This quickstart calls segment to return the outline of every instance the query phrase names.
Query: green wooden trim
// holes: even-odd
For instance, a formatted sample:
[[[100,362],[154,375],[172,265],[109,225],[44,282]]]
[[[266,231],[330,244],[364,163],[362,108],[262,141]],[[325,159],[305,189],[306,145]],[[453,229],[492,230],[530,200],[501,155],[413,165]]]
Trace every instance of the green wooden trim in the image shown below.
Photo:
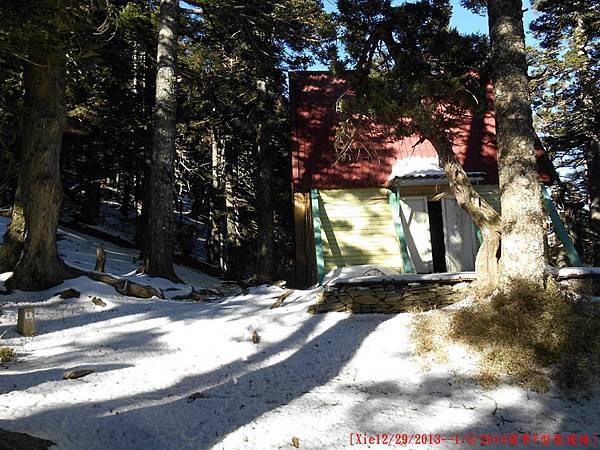
[[[409,255],[403,227],[399,214],[400,214],[400,207],[397,192],[391,189],[388,198],[388,199],[396,232],[398,238],[400,251],[402,256],[403,264],[403,272],[415,272],[414,267]]]
[[[574,266],[583,266],[581,259],[562,221],[546,188],[542,185],[541,190],[543,203],[549,214],[557,235],[563,244],[571,265]]]
[[[317,273],[317,279],[320,284],[325,276],[325,270],[323,250],[323,246],[321,236],[321,225],[318,189],[311,189],[311,202],[313,221],[313,229],[314,233]]]
[[[478,248],[481,247],[481,246],[483,242],[483,238],[481,230],[474,222],[475,235]]]

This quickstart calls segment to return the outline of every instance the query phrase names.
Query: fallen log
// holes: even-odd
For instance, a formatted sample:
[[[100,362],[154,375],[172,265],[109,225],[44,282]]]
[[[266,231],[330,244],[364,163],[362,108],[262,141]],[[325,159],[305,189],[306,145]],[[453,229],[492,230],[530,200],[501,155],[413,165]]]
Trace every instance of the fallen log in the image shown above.
[[[206,301],[224,296],[224,293],[214,289],[201,289],[197,290],[192,286],[191,292],[170,297],[170,299],[175,300]]]
[[[219,278],[223,276],[223,271],[217,266],[201,260],[192,257],[179,254],[174,254],[173,259],[176,264],[188,266],[189,267],[200,271],[208,275]]]
[[[68,221],[60,220],[60,226],[78,231],[125,248],[137,249],[138,245],[134,242],[125,238],[111,234],[75,220]],[[214,277],[220,278],[224,275],[222,270],[219,266],[211,264],[205,261],[189,256],[178,254],[174,254],[173,259],[176,264],[183,265],[200,271]],[[138,258],[134,256],[134,264]],[[10,216],[10,209],[7,214]]]
[[[279,296],[275,302],[271,305],[270,309],[272,309],[280,307],[283,303],[294,291],[293,289],[289,289]]]
[[[103,240],[125,248],[135,249],[138,246],[133,241],[103,231],[91,226],[82,223],[75,220],[68,221],[60,220],[59,225],[72,229]]]
[[[162,291],[149,285],[143,285],[129,280],[116,277],[115,276],[103,273],[81,271],[81,273],[91,279],[114,287],[116,291],[123,295],[147,299],[155,296],[163,300],[165,297]]]

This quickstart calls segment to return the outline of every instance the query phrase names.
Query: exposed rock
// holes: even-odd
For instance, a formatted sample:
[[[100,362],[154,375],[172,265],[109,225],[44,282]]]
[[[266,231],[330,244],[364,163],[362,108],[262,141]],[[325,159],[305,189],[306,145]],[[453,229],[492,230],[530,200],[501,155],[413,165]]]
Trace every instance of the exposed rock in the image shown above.
[[[65,299],[76,298],[80,296],[80,292],[73,288],[69,288],[69,289],[64,290],[54,295],[58,295],[61,299]]]
[[[353,298],[353,301],[360,304],[367,304],[367,305],[380,303],[380,299],[373,295],[361,295]]]
[[[205,398],[206,398],[206,395],[204,393],[200,392],[195,392],[191,394],[190,395],[187,400],[187,403],[190,403],[198,399]]]
[[[27,434],[9,431],[4,429],[0,429],[0,445],[3,450],[46,450],[55,445],[56,444],[48,440],[41,439]]]
[[[95,370],[87,369],[83,369],[81,370],[76,370],[68,371],[63,374],[63,379],[68,380],[76,379],[81,378],[88,375],[95,372],[93,371]]]
[[[563,279],[559,281],[560,285],[570,291],[575,292],[581,295],[596,296],[600,295],[600,278],[591,278],[593,277],[586,278],[580,277],[582,278],[577,278]]]
[[[103,300],[97,297],[92,297],[92,301],[95,305],[103,307],[106,307],[107,305]]]

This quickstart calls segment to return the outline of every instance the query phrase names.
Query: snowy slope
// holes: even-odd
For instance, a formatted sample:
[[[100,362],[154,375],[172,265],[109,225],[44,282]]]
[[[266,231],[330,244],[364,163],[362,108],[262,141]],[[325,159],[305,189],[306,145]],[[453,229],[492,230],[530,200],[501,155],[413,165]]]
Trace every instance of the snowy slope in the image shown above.
[[[541,395],[508,386],[484,392],[470,380],[476,362],[457,347],[449,363],[424,371],[422,362],[412,358],[412,344],[408,338],[411,315],[352,315],[341,313],[311,316],[305,312],[319,290],[297,291],[279,309],[268,309],[283,289],[265,286],[209,304],[123,297],[107,286],[80,277],[43,293],[17,293],[1,298],[0,333],[15,326],[17,306],[35,301],[38,336],[24,339],[10,329],[1,344],[17,347],[18,360],[0,365],[0,428],[29,433],[56,442],[59,449],[249,449],[292,448],[292,438],[296,436],[302,449],[350,448],[350,433],[440,433],[445,437],[470,433],[594,433],[600,423],[597,399],[562,400],[556,393]],[[87,267],[92,261],[96,243],[89,243],[84,235],[70,234],[60,242],[60,250],[70,263]],[[120,275],[134,270],[131,253],[107,244],[110,249],[108,270]],[[197,287],[219,286],[220,281],[180,267],[177,273]],[[92,368],[96,372],[77,380],[62,380],[63,371],[76,368]],[[76,287],[82,294],[79,299],[62,300],[52,294],[68,287]],[[461,448],[450,441],[439,445],[408,445],[407,448]],[[102,297],[107,307],[96,306],[89,296]],[[353,448],[385,448],[385,445],[353,445]],[[254,330],[261,337],[257,345],[251,341]]]

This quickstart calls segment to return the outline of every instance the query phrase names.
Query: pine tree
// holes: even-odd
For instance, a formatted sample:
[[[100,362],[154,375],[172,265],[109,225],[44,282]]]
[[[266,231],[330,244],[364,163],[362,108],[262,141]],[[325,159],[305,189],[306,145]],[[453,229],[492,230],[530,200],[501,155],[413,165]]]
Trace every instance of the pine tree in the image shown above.
[[[553,0],[539,0],[534,4],[539,15],[530,27],[540,42],[540,49],[534,52],[537,74],[535,96],[537,111],[537,120],[544,135],[543,141],[565,179],[561,187],[565,210],[573,209],[577,214],[567,214],[567,219],[575,235],[575,242],[588,262],[596,266],[600,265],[600,132],[600,70],[597,63],[600,53],[600,12],[595,1],[583,0],[568,2]]]
[[[494,84],[497,144],[499,153],[499,169],[502,217],[501,277],[505,284],[515,280],[524,280],[535,286],[545,286],[544,225],[545,217],[541,200],[541,188],[537,178],[537,170],[535,152],[535,133],[533,129],[531,102],[525,46],[522,0],[488,0],[488,12],[491,46],[491,61]]]
[[[265,1],[229,1],[220,3],[218,8],[206,2],[190,2],[202,8],[201,13],[211,19],[194,23],[197,35],[202,35],[202,44],[185,44],[190,57],[184,64],[194,64],[192,79],[201,89],[192,91],[200,110],[194,118],[206,123],[213,157],[210,185],[209,253],[213,263],[221,266],[230,277],[250,276],[249,267],[253,267],[259,280],[273,279],[277,253],[282,251],[275,243],[278,224],[286,220],[282,211],[288,211],[289,199],[282,198],[290,185],[280,178],[285,171],[279,168],[288,159],[287,138],[281,122],[288,122],[282,106],[285,87],[285,69],[309,60],[308,52],[319,45],[319,38],[328,28],[329,22],[319,2],[287,0],[283,2]]]
[[[70,3],[36,2],[35,12],[29,19],[41,28],[32,32],[19,24],[20,12],[13,9],[7,10],[8,16],[4,19],[10,23],[17,39],[21,38],[27,43],[28,53],[22,58],[26,61],[23,79],[24,91],[24,101],[22,123],[22,149],[17,204],[13,211],[13,219],[6,244],[3,249],[5,261],[14,262],[13,275],[7,282],[8,287],[30,290],[44,289],[60,283],[71,273],[58,256],[56,241],[56,232],[62,196],[62,188],[59,165],[61,144],[64,124],[64,108],[63,101],[68,40],[64,29]],[[22,244],[14,244],[23,231],[20,214],[21,206],[24,223],[25,238]]]
[[[177,39],[177,25],[179,13],[179,0],[161,0],[159,15],[157,61],[155,117],[153,147],[150,174],[148,199],[149,203],[145,232],[146,230],[144,272],[149,275],[166,278],[175,281],[179,280],[174,271],[173,264],[174,224],[174,188],[175,128],[177,103],[176,58],[178,46]]]
[[[544,225],[545,215],[542,207],[540,186],[538,181],[534,146],[535,140],[532,117],[532,102],[529,84],[523,21],[523,0],[462,0],[463,5],[479,13],[487,11],[492,49],[490,57],[494,85],[502,215],[502,246],[501,267],[503,284],[507,285],[512,280],[524,280],[535,286],[545,286]]]
[[[60,155],[65,124],[64,100],[66,77],[67,55],[76,45],[81,53],[79,37],[98,29],[94,21],[98,12],[105,7],[104,13],[110,9],[110,5],[104,2],[91,2],[83,4],[75,1],[64,1],[36,0],[28,3],[26,9],[14,4],[3,5],[3,14],[0,19],[3,31],[1,51],[17,57],[23,64],[23,83],[24,97],[20,131],[21,161],[17,193],[13,210],[13,218],[2,250],[3,270],[14,263],[13,275],[7,282],[7,286],[27,290],[45,289],[60,283],[67,277],[75,275],[77,271],[65,265],[57,253],[56,233],[63,194],[60,170]]]

